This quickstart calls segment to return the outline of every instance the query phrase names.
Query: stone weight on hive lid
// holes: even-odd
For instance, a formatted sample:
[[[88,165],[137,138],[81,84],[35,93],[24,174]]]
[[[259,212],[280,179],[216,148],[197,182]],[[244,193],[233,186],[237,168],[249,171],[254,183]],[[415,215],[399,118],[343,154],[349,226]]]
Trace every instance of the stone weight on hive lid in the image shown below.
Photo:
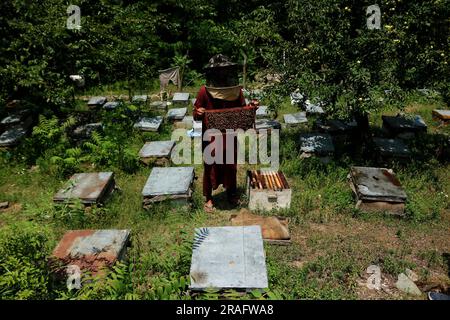
[[[103,105],[103,109],[108,110],[113,110],[115,109],[119,106],[120,102],[116,101],[110,101],[112,102],[108,102]]]
[[[165,201],[178,205],[188,205],[191,200],[193,192],[193,184],[195,176],[194,167],[154,167],[151,172],[150,176],[148,178],[142,191],[143,201],[143,208],[150,208],[153,204]]]
[[[233,227],[211,227],[195,229],[195,235],[192,254],[190,273],[190,289],[199,291],[201,290],[214,289],[218,290],[233,289],[245,290],[264,289],[268,288],[268,281],[263,240],[260,226],[237,226]]]
[[[356,208],[368,212],[387,212],[394,215],[403,215],[407,197],[405,192],[402,187],[400,182],[393,172],[393,171],[385,168],[363,167],[352,167],[349,175],[350,185],[356,197],[357,201]]]
[[[133,103],[146,104],[148,99],[148,96],[146,95],[136,95],[132,97],[131,102]]]
[[[135,123],[134,128],[138,129],[142,131],[146,131],[157,132],[159,129],[163,121],[163,117],[161,116],[158,116],[154,117],[142,117]]]
[[[103,203],[106,199],[115,189],[115,181],[113,172],[101,172],[97,173],[79,173],[72,176],[62,189],[61,189],[54,195],[53,200],[56,203],[69,203],[78,200],[87,205]]]
[[[268,134],[269,133],[274,129],[279,130],[281,129],[281,125],[277,120],[267,119],[256,119],[255,124],[255,128],[258,133],[261,131],[259,130],[267,130]]]
[[[175,141],[152,141],[150,142],[146,142],[139,152],[139,156],[140,160],[146,164],[154,163],[157,165],[166,165],[170,164],[171,153],[175,145]]]
[[[67,267],[74,265],[78,267],[81,272],[81,276],[86,272],[96,275],[103,271],[105,268],[112,267],[116,262],[124,259],[126,254],[126,250],[130,240],[130,230],[71,230],[66,232],[54,250],[51,259],[52,263],[59,266],[56,271],[60,274],[66,275]]]

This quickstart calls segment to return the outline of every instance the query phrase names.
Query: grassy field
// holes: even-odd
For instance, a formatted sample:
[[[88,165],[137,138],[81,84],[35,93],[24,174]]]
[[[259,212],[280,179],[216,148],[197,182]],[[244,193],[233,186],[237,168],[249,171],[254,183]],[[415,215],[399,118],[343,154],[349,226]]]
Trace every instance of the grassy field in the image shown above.
[[[450,268],[450,165],[448,160],[437,159],[435,155],[442,135],[450,133],[450,126],[442,126],[431,118],[431,109],[446,108],[439,100],[411,94],[404,111],[421,115],[429,126],[428,134],[420,139],[407,142],[414,153],[412,161],[405,165],[392,164],[408,195],[405,218],[397,218],[382,214],[367,214],[354,209],[355,202],[347,181],[350,165],[374,165],[370,150],[342,154],[327,165],[313,159],[299,159],[297,145],[298,133],[311,130],[312,118],[306,126],[281,131],[281,166],[293,190],[291,208],[276,214],[289,217],[292,244],[288,246],[265,245],[269,282],[269,291],[261,297],[291,299],[416,299],[400,292],[394,287],[398,274],[409,268],[419,275],[418,286],[424,290],[434,287],[447,288],[450,284],[449,276]],[[55,208],[51,197],[65,183],[65,178],[42,172],[39,167],[26,165],[2,152],[0,171],[0,201],[11,201],[11,207],[0,212],[0,237],[5,238],[13,227],[34,226],[47,234],[46,249],[50,252],[67,229],[100,228],[132,229],[132,241],[127,263],[118,267],[109,284],[114,289],[110,292],[103,287],[89,286],[77,293],[54,289],[47,296],[53,298],[173,299],[190,298],[185,282],[188,278],[193,232],[196,227],[229,225],[230,215],[239,211],[224,204],[225,196],[221,188],[214,193],[219,210],[213,214],[203,213],[201,189],[202,166],[197,166],[193,208],[189,210],[176,208],[163,204],[146,211],[142,209],[141,191],[151,169],[142,165],[133,175],[114,169],[120,190],[102,207],[85,211],[80,207]],[[170,138],[171,126],[165,123],[159,135],[134,132],[129,141],[129,147],[137,153],[144,141]],[[372,264],[380,265],[382,272],[382,291],[369,290],[365,284],[367,277],[366,268]],[[397,114],[396,110],[387,108],[369,116],[373,133],[377,133],[381,124],[381,114]],[[244,174],[247,166],[239,166],[238,177],[240,191],[244,189]],[[277,115],[280,120],[284,113],[294,111],[287,99]],[[217,293],[206,293],[195,298],[218,298]],[[112,168],[86,166],[87,171],[107,170]],[[224,297],[238,298],[243,296],[234,292],[227,292]],[[102,93],[116,95],[123,92],[111,89]],[[257,292],[244,297],[261,298]],[[188,92],[195,93],[199,88],[191,87]]]

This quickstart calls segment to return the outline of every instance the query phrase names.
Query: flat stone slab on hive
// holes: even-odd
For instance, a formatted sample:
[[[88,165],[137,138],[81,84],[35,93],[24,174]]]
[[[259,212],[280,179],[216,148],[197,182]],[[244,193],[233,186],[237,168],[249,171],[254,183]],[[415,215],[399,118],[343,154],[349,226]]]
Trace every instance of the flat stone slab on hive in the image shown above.
[[[87,105],[90,106],[101,106],[105,104],[107,100],[106,97],[100,96],[96,96],[98,97],[91,97],[88,102]]]
[[[270,130],[271,129],[281,129],[281,125],[278,121],[274,120],[264,119],[256,119],[255,123],[255,127],[256,131],[258,131],[264,129]]]
[[[167,117],[170,120],[182,120],[185,116],[187,112],[187,108],[174,108],[168,110]]]
[[[385,168],[363,167],[351,167],[351,177],[359,199],[363,200],[393,202],[406,202],[407,196],[395,174]]]
[[[104,267],[113,265],[115,262],[124,258],[126,251],[126,247],[130,238],[130,230],[72,230],[66,232],[53,252],[53,256],[66,264],[73,264],[78,265],[81,269],[96,272]]]
[[[139,153],[139,157],[143,158],[147,158],[156,157],[154,158],[170,157],[171,152],[175,144],[175,141],[152,141],[145,143],[145,144],[142,148]]]
[[[76,137],[85,138],[89,138],[95,130],[96,131],[102,130],[103,126],[102,127],[102,123],[91,123],[89,124],[79,126],[74,129],[73,133]]]
[[[31,113],[30,110],[21,110],[17,112],[15,112],[13,113],[3,119],[2,120],[0,123],[5,126],[18,125],[27,118],[30,114]]]
[[[167,102],[163,101],[155,101],[150,104],[150,105],[152,108],[161,109],[166,109],[167,107]]]
[[[433,115],[438,118],[442,120],[450,120],[450,110],[433,110]]]
[[[268,116],[269,114],[268,106],[259,106],[259,107],[256,111],[256,117],[259,118],[264,118]]]
[[[324,114],[325,112],[322,107],[322,104],[320,103],[312,103],[308,100],[306,100],[305,105],[305,110],[307,114]]]
[[[384,125],[397,131],[422,131],[427,129],[427,126],[421,116],[417,115],[413,117],[395,116],[382,116],[383,121],[383,125]]]
[[[214,227],[195,229],[196,235],[194,241],[190,272],[191,283],[190,288],[194,290],[204,290],[209,288],[220,289],[263,289],[268,287],[268,281],[262,235],[260,226],[243,226],[239,227]]]
[[[9,147],[16,146],[27,133],[28,131],[28,127],[30,126],[22,125],[17,125],[10,128],[4,132],[0,135],[0,147]]]
[[[320,131],[332,134],[349,134],[356,130],[357,129],[357,125],[356,121],[345,121],[337,119],[330,119],[328,120],[318,120],[314,123],[314,127]]]
[[[142,193],[143,197],[152,197],[164,195],[180,195],[187,194],[194,179],[194,167],[166,167],[162,168],[154,167],[143,189]]]
[[[56,202],[66,202],[75,199],[79,199],[82,203],[89,204],[101,202],[106,195],[107,197],[107,192],[112,190],[114,186],[114,176],[113,172],[101,172],[99,173],[84,173],[74,174],[69,180],[64,187],[56,193],[53,199]]]
[[[142,117],[139,121],[135,123],[134,127],[143,131],[158,131],[163,121],[163,117],[161,116],[157,116],[152,118],[150,117]]]
[[[373,138],[373,140],[377,148],[380,152],[383,155],[388,156],[392,156],[407,157],[411,154],[409,149],[404,143],[401,139],[393,139],[377,138]]]
[[[103,105],[103,108],[107,110],[112,110],[118,107],[120,103],[117,101],[111,101],[113,102],[108,102]]]
[[[133,96],[131,101],[134,102],[139,103],[143,103],[147,102],[148,96],[146,95],[136,95],[134,96]]]
[[[190,94],[189,93],[177,92],[173,95],[172,102],[177,103],[189,103],[189,98]]]
[[[309,154],[324,155],[328,155],[334,153],[335,150],[331,136],[328,134],[323,134],[308,133],[300,135],[300,148],[301,152]]]
[[[284,122],[289,125],[294,125],[308,122],[305,112],[297,112],[299,113],[289,114],[285,114],[284,117]]]

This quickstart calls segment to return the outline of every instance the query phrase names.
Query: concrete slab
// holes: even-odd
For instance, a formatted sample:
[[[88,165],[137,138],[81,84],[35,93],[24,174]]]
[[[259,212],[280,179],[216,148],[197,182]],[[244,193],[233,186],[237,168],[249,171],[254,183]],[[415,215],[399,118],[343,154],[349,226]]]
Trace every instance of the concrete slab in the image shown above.
[[[152,141],[145,143],[145,144],[141,149],[139,153],[139,157],[142,158],[163,158],[165,157],[170,158],[170,155],[173,148],[175,144],[175,141]]]
[[[87,104],[88,106],[97,107],[104,105],[107,101],[106,97],[100,96],[95,96],[90,98]]]
[[[197,229],[195,230],[196,234],[194,241],[190,274],[191,281],[190,289],[195,290],[205,290],[209,288],[222,289],[263,289],[268,287],[268,281],[262,235],[260,226],[243,226],[239,227],[212,227]]]
[[[405,158],[409,157],[411,153],[408,147],[404,143],[401,139],[391,139],[377,138],[373,138],[376,147],[382,156],[391,157],[401,157]]]
[[[335,150],[331,136],[328,134],[308,133],[300,135],[300,150],[302,153],[318,155],[319,156],[325,156],[333,154]]]
[[[188,193],[194,178],[194,167],[168,167],[162,168],[154,167],[142,191],[143,197],[152,197],[164,195],[184,195]]]
[[[148,96],[146,95],[137,95],[133,96],[131,101],[134,103],[146,103],[148,98]]]
[[[284,117],[284,121],[287,125],[292,126],[299,125],[297,124],[307,123],[308,121],[306,116],[306,112],[297,112],[299,113],[289,114],[285,114]]]
[[[95,274],[106,267],[111,267],[117,261],[121,260],[125,257],[127,245],[130,239],[130,230],[71,230],[66,232],[53,252],[53,258],[62,262],[65,266],[70,265],[77,265],[83,271],[88,271]]]
[[[187,108],[174,108],[168,110],[167,117],[170,120],[182,120],[185,116],[187,112]]]
[[[269,116],[269,111],[268,106],[259,106],[259,107],[256,111],[256,118],[261,119],[261,118],[265,118]]]
[[[114,110],[120,103],[117,101],[111,101],[113,102],[108,102],[103,105],[103,108],[107,110]]]
[[[98,173],[82,173],[74,174],[65,185],[65,186],[56,193],[53,198],[53,201],[58,203],[65,202],[70,202],[78,198],[83,204],[91,204],[103,202],[108,195],[112,192],[115,186],[114,176],[113,172],[100,172]]]
[[[134,127],[140,130],[145,131],[150,131],[154,132],[158,131],[163,121],[163,117],[161,116],[157,116],[152,118],[150,117],[143,117],[138,120],[139,121],[135,123]]]

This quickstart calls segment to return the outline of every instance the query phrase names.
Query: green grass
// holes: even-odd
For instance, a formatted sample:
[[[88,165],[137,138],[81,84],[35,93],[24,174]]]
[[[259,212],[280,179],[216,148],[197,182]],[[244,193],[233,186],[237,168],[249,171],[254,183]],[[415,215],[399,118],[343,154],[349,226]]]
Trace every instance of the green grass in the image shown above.
[[[443,257],[449,252],[450,165],[439,161],[433,155],[433,135],[423,141],[410,141],[418,160],[405,165],[394,164],[393,167],[408,194],[406,217],[401,219],[380,214],[368,214],[354,209],[355,202],[346,179],[351,165],[374,164],[360,155],[353,158],[346,154],[328,164],[312,159],[300,160],[296,151],[298,133],[312,129],[310,124],[299,129],[290,129],[282,132],[281,149],[281,168],[287,177],[293,191],[291,208],[276,213],[290,218],[292,245],[284,247],[265,245],[270,288],[266,295],[237,295],[230,293],[220,296],[231,298],[342,299],[367,298],[358,289],[358,279],[364,278],[367,266],[374,263],[380,265],[382,272],[393,277],[407,268],[415,269],[427,280],[431,273],[440,275],[448,283],[448,264]],[[0,175],[0,200],[21,205],[0,213],[0,231],[21,221],[27,221],[36,226],[46,225],[56,240],[67,230],[85,228],[126,228],[132,230],[132,245],[129,251],[127,263],[131,270],[121,268],[123,288],[115,290],[115,296],[99,289],[85,290],[78,298],[139,298],[143,299],[166,298],[189,298],[183,278],[188,276],[190,263],[190,242],[196,227],[229,225],[229,216],[235,210],[225,210],[212,215],[205,214],[202,210],[201,178],[196,181],[193,208],[185,209],[162,204],[150,210],[142,210],[141,190],[151,170],[142,164],[134,174],[128,174],[116,169],[116,181],[121,190],[115,193],[104,206],[85,211],[81,206],[67,207],[55,207],[52,202],[52,195],[65,183],[65,179],[33,170],[12,155],[2,152]],[[439,107],[444,109],[442,102],[412,95],[406,106],[422,116],[429,125],[429,134],[448,134],[450,126],[443,127],[431,119],[431,109]],[[129,147],[137,153],[145,141],[170,138],[171,125],[165,123],[160,133],[137,133],[128,140]],[[380,127],[381,114],[396,114],[388,108],[370,116],[371,125]],[[295,111],[286,98],[277,117],[282,120],[282,114]],[[246,165],[239,169],[239,185],[243,189]],[[218,293],[210,293],[195,298],[218,298]],[[404,295],[386,295],[381,298],[410,298]],[[115,94],[120,93],[119,87],[107,88]],[[192,87],[184,91],[195,93],[198,88]],[[196,166],[196,173],[201,175],[202,167]],[[111,94],[104,89],[93,93]],[[53,296],[66,297],[62,292]],[[95,171],[112,169],[101,167]],[[296,260],[301,266],[292,266]]]

